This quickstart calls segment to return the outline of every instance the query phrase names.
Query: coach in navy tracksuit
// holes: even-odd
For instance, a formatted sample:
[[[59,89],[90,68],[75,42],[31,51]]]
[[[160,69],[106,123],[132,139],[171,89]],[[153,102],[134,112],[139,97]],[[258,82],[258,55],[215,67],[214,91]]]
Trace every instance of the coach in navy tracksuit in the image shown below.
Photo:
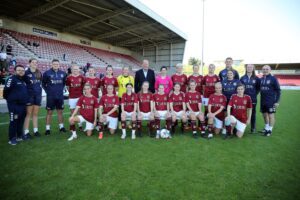
[[[31,137],[29,130],[30,118],[32,117],[33,126],[33,130],[34,136],[35,136],[39,137],[40,135],[38,131],[38,114],[42,99],[42,89],[41,85],[42,79],[42,74],[37,67],[37,59],[33,58],[32,57],[29,61],[29,67],[25,72],[25,76],[24,76],[28,91],[29,95],[29,103],[27,106],[27,113],[24,124],[24,134],[29,137]]]
[[[28,102],[28,93],[26,84],[24,80],[25,68],[21,65],[17,65],[15,68],[15,75],[14,75],[7,79],[4,89],[3,94],[4,99],[6,99],[9,113],[10,117],[9,132],[9,144],[14,145],[16,145],[18,141],[20,141],[23,139],[27,139],[23,134],[23,127],[24,121],[26,114],[26,105]]]
[[[246,74],[240,78],[241,83],[245,85],[245,94],[250,96],[252,101],[252,106],[251,125],[251,133],[257,132],[256,131],[256,110],[257,100],[257,96],[260,90],[260,80],[255,74],[255,66],[252,64],[248,64],[246,67]]]
[[[227,73],[227,78],[221,82],[222,84],[223,93],[226,97],[227,101],[227,105],[230,99],[233,94],[236,94],[237,90],[236,92],[237,87],[240,82],[238,79],[234,79],[234,72],[232,70],[228,70]]]
[[[46,118],[46,130],[45,135],[49,135],[50,133],[50,126],[52,118],[53,110],[56,109],[57,111],[59,124],[59,128],[60,132],[66,132],[63,122],[63,117],[62,113],[64,108],[64,94],[63,96],[67,74],[63,71],[59,69],[60,65],[59,60],[53,58],[52,63],[52,68],[43,73],[42,85],[47,95],[46,102],[47,115]]]
[[[261,94],[261,112],[262,112],[265,123],[265,127],[263,131],[261,132],[263,132],[265,136],[269,136],[272,134],[272,130],[274,126],[275,122],[275,115],[276,109],[279,105],[280,95],[281,97],[281,91],[279,83],[277,79],[277,78],[270,74],[272,68],[268,65],[264,65],[262,69],[263,73],[263,77],[261,79],[261,84],[260,88]]]
[[[239,75],[237,71],[232,68],[233,60],[231,57],[227,57],[229,58],[226,58],[225,62],[226,68],[220,71],[219,75],[221,83],[222,81],[227,79],[227,74],[228,70],[232,70],[234,74],[233,80],[234,79],[240,80],[239,79]]]

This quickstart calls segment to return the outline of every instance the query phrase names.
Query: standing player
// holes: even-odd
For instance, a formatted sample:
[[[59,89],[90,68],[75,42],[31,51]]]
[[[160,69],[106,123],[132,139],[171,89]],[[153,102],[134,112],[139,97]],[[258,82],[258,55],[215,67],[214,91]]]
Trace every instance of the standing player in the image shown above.
[[[205,122],[204,115],[201,111],[201,107],[202,101],[200,92],[196,91],[196,82],[192,80],[189,82],[190,91],[185,94],[185,100],[188,111],[187,114],[189,118],[190,120],[191,118],[191,122],[193,134],[194,139],[195,138],[197,138],[197,133],[196,129],[197,129],[196,125],[196,121],[197,119],[200,120],[201,137],[205,137]]]
[[[84,93],[84,95],[83,95],[78,99],[76,107],[74,111],[69,119],[70,127],[70,129],[72,133],[71,137],[68,140],[70,141],[77,138],[75,123],[86,123],[86,127],[87,133],[86,131],[87,136],[91,136],[95,125],[96,125],[97,119],[97,115],[98,101],[96,97],[91,94],[91,89],[92,91],[91,85],[87,83],[88,84],[85,84],[83,89]],[[79,111],[80,115],[76,115]]]
[[[214,64],[210,64],[208,68],[209,72],[206,76],[205,75],[202,81],[203,90],[203,94],[202,103],[204,104],[205,108],[205,116],[207,116],[208,108],[207,110],[208,102],[210,95],[214,94],[215,92],[215,83],[219,82],[219,77],[214,73],[215,69],[215,65]]]
[[[277,78],[272,75],[271,74],[271,68],[268,64],[262,67],[263,72],[263,76],[261,79],[261,85],[260,89],[261,93],[261,111],[263,115],[265,126],[264,131],[263,129],[264,136],[271,136],[273,127],[274,127],[275,121],[275,116],[276,110],[278,107],[281,94],[281,90]]]
[[[232,127],[235,127],[237,130],[236,134],[240,139],[243,135],[247,125],[250,124],[251,117],[252,111],[252,104],[250,96],[244,94],[245,88],[244,84],[239,84],[237,88],[237,94],[232,95],[227,107],[227,116],[225,120],[225,124],[227,132],[227,133],[231,138],[233,134]]]
[[[110,65],[109,64],[106,68],[106,76],[104,76],[101,80],[102,95],[104,96],[105,95],[108,93],[107,90],[107,86],[109,85],[113,85],[113,94],[116,94],[116,92],[118,88],[118,83],[117,79],[113,76],[113,67]]]
[[[114,94],[114,85],[109,84],[111,85],[107,85],[106,90],[107,88],[107,94],[103,95],[100,100],[99,107],[99,120],[100,118],[99,128],[100,130],[98,138],[101,139],[103,138],[103,134],[104,124],[107,123],[111,134],[114,134],[117,128],[118,122],[118,112],[119,100],[118,96]]]
[[[182,134],[184,131],[184,129],[186,125],[187,119],[186,112],[185,95],[184,93],[179,90],[181,90],[181,86],[180,83],[176,83],[175,81],[174,86],[174,92],[170,94],[169,98],[169,102],[170,110],[172,118],[172,129],[171,133],[174,134],[175,132],[175,128],[178,123],[177,120],[181,120],[182,121],[181,132]]]
[[[256,112],[257,96],[259,92],[260,88],[260,79],[256,76],[255,71],[255,67],[253,64],[250,64],[246,65],[246,74],[240,78],[241,83],[245,85],[245,94],[250,96],[252,101],[252,106],[251,125],[251,133],[255,133],[256,131]]]
[[[124,93],[126,93],[126,87],[127,83],[131,83],[132,85],[134,84],[134,80],[133,76],[130,76],[129,73],[129,66],[128,68],[127,66],[122,68],[122,74],[117,77],[118,87],[118,94],[119,100],[121,103],[121,99]],[[119,107],[119,113],[118,120],[121,121],[121,104]]]
[[[239,75],[237,71],[233,69],[232,65],[233,63],[233,59],[231,57],[227,57],[225,61],[226,68],[220,71],[219,75],[219,79],[220,77],[221,82],[227,79],[227,73],[229,70],[233,71],[234,76],[233,79],[239,80]]]
[[[157,76],[155,80],[156,80],[155,83],[155,89],[157,93],[158,91],[158,89],[159,85],[163,85],[164,87],[164,93],[166,94],[170,94],[168,93],[172,90],[173,86],[173,83],[170,77],[168,76],[167,75],[167,67],[163,66],[162,68],[161,66],[160,73],[161,71],[160,75]]]
[[[59,69],[60,65],[59,60],[53,58],[52,63],[52,68],[43,73],[42,85],[47,95],[46,104],[47,113],[46,120],[46,130],[45,135],[49,135],[50,133],[50,126],[52,119],[53,110],[56,109],[58,117],[59,127],[60,132],[66,132],[63,122],[63,114],[62,114],[64,107],[64,96],[63,94],[66,80],[66,76],[67,76],[65,72]]]
[[[192,75],[188,77],[188,82],[189,84],[192,79],[196,84],[196,89],[194,89],[202,95],[202,84],[203,76],[199,74],[199,67],[198,65],[194,65],[193,68],[193,73]]]
[[[132,122],[132,139],[135,139],[136,137],[135,133],[136,125],[136,119],[137,105],[138,101],[137,96],[132,90],[133,90],[133,83],[127,83],[126,86],[126,92],[122,95],[121,102],[121,118],[122,134],[121,138],[124,139],[126,138],[126,120],[131,120]]]
[[[66,82],[66,86],[68,87],[69,95],[69,103],[71,114],[71,116],[76,107],[77,103],[79,99],[82,95],[83,88],[85,80],[85,79],[81,74],[80,76],[79,66],[75,64],[71,66],[71,74],[67,77]],[[80,122],[79,125],[79,129],[82,130],[82,126]]]
[[[208,132],[208,138],[212,138],[213,136],[213,134],[211,133],[219,134],[221,129],[223,128],[223,123],[225,116],[224,109],[226,106],[226,102],[227,102],[226,98],[222,93],[222,85],[220,82],[216,82],[218,83],[215,83],[215,93],[210,95],[208,103],[208,115],[207,113],[208,119],[208,126],[207,124]]]
[[[25,75],[24,78],[27,85],[28,92],[29,96],[29,103],[27,106],[27,114],[24,123],[24,132],[25,136],[27,136],[31,137],[29,130],[30,118],[32,117],[33,126],[33,130],[34,136],[38,137],[41,135],[38,131],[38,117],[39,109],[41,105],[42,97],[42,86],[41,88],[42,73],[38,70],[37,65],[38,61],[34,58],[33,58],[29,60],[29,68],[25,71]]]
[[[92,91],[91,90],[92,95],[96,97],[98,100],[99,98],[99,92],[101,84],[101,80],[97,77],[95,75],[95,71],[94,67],[90,66],[88,70],[88,77],[85,78],[85,83],[89,83],[91,85]]]
[[[12,76],[8,78],[5,84],[3,95],[4,99],[6,99],[10,118],[9,128],[9,132],[8,136],[9,142],[7,142],[11,145],[16,145],[18,141],[21,141],[22,139],[27,139],[26,137],[23,137],[23,131],[24,120],[26,115],[26,105],[28,102],[28,98],[29,98],[27,89],[26,84],[23,78],[24,78],[25,71],[24,66],[20,65],[16,65],[15,70],[15,75]]]
[[[185,93],[186,91],[187,93],[187,77],[184,73],[183,75],[182,69],[183,71],[183,65],[180,63],[179,62],[176,66],[176,73],[173,75],[172,75],[171,79],[173,83],[179,83],[180,85],[180,91]]]
[[[160,132],[161,124],[160,125],[161,120],[166,120],[166,129],[170,131],[171,133],[171,126],[172,120],[169,111],[168,95],[164,92],[165,90],[163,83],[158,86],[158,91],[157,93],[153,95],[153,102],[154,104],[153,109],[155,118],[156,132],[156,137],[158,140],[160,136]]]
[[[153,137],[154,137],[155,133],[154,132],[155,126],[153,110],[153,95],[149,90],[149,83],[148,81],[144,81],[142,85],[142,89],[138,94],[138,111],[137,130],[137,134],[140,138],[142,135],[142,120],[149,120],[149,124],[148,125],[150,129],[150,136]]]

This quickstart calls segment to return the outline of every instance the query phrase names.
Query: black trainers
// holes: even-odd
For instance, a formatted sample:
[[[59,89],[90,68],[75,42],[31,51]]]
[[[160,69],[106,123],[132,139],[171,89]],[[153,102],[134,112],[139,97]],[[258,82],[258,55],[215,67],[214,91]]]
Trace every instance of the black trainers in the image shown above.
[[[207,138],[207,135],[205,133],[201,133],[201,137],[203,138]]]
[[[171,131],[171,135],[174,135],[176,130],[174,125],[173,127],[172,125]]]
[[[137,131],[136,137],[137,136],[138,137],[142,137],[142,135],[141,131]]]
[[[50,133],[50,130],[46,130],[45,133],[45,135],[50,135],[51,131]]]
[[[193,133],[193,138],[197,139],[198,138],[198,134],[197,133]]]
[[[260,131],[259,132],[264,134],[265,133],[268,131],[265,129],[263,129]]]
[[[253,134],[256,133],[256,129],[251,129],[251,132],[249,133]]]
[[[26,133],[28,134],[24,134],[22,137],[23,140],[27,140],[32,139],[32,137],[30,133]]]
[[[39,132],[38,131],[34,133],[35,138],[36,137],[40,137],[41,136]]]
[[[64,133],[67,132],[65,128],[63,127],[59,129],[59,131]]]
[[[269,130],[268,130],[262,135],[267,137],[271,136],[272,132]]]
[[[79,131],[83,131],[83,127],[81,126],[78,127]]]
[[[224,140],[227,139],[228,135],[226,134],[222,134],[222,137]]]

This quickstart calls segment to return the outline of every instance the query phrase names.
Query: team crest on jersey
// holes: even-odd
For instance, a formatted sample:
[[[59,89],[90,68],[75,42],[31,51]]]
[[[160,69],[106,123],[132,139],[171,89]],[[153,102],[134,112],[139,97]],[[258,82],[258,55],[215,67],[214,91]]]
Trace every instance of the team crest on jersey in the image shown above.
[[[238,85],[236,84],[238,83],[233,83],[234,86]]]
[[[256,80],[252,80],[252,83],[255,84],[256,82]]]
[[[63,74],[61,74],[61,78],[63,78]]]
[[[168,100],[167,99],[167,97],[164,97],[164,101]]]
[[[28,78],[29,76],[31,79],[32,75],[33,74],[28,74]]]
[[[196,98],[199,98],[198,94],[197,96],[196,94]]]
[[[79,82],[81,82],[81,78],[79,78]]]
[[[52,78],[55,76],[51,75],[49,76]]]
[[[270,80],[266,80],[268,81],[265,83],[270,84]]]
[[[105,102],[107,102],[107,99],[105,99]]]
[[[223,101],[222,97],[220,100],[220,103],[224,102]]]
[[[184,77],[182,77],[181,80],[184,81]]]
[[[94,104],[94,100],[91,100],[91,104]]]
[[[247,104],[247,101],[245,100],[244,99],[243,104]]]
[[[216,80],[217,79],[213,78],[213,81],[216,82]]]
[[[115,103],[115,99],[112,99],[112,102]]]
[[[179,97],[179,100],[182,101],[182,97]]]

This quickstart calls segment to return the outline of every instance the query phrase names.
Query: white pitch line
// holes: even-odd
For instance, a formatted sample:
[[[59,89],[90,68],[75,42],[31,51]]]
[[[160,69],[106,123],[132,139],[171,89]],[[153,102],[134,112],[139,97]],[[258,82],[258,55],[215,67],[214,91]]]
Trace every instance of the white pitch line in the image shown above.
[[[1,121],[0,126],[2,125],[6,125],[10,123],[9,121],[7,122],[2,122]],[[45,116],[42,116],[38,117],[38,119],[43,119],[47,117]],[[63,115],[67,115],[71,113],[69,112],[65,113],[63,113]],[[55,114],[51,116],[56,117],[57,117],[57,114]]]

